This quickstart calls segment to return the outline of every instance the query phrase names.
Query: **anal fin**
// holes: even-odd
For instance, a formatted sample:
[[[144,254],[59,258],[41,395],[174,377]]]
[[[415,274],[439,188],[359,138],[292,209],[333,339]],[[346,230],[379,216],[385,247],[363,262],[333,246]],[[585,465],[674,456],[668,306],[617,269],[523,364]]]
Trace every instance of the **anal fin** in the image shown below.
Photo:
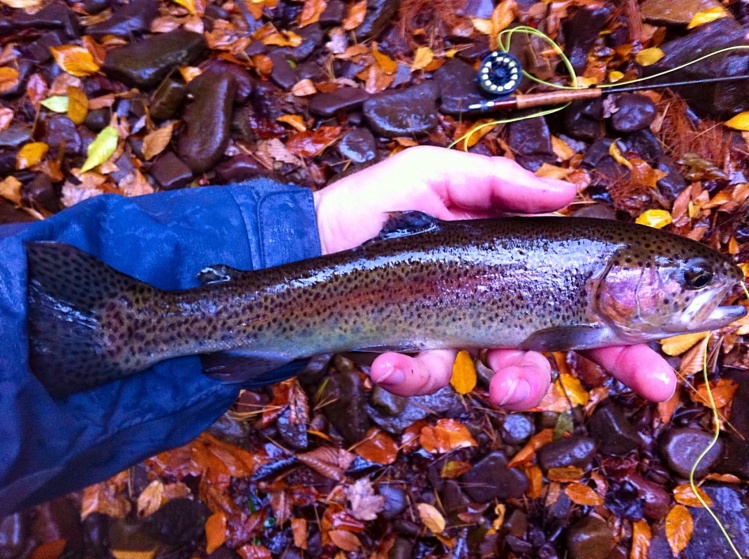
[[[260,354],[247,351],[234,350],[200,355],[204,374],[215,380],[226,383],[241,383],[246,389],[276,383],[299,374],[304,368],[309,359],[294,359],[282,354]]]

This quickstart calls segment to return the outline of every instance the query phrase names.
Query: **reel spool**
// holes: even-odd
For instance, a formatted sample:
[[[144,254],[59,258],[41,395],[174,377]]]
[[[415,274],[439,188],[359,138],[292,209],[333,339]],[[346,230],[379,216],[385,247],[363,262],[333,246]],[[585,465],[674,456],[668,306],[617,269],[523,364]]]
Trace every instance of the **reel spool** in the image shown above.
[[[478,74],[478,81],[481,88],[492,96],[503,96],[508,95],[515,91],[520,84],[522,76],[522,68],[520,63],[516,57],[506,52],[498,51],[494,51],[485,58],[481,63]]]

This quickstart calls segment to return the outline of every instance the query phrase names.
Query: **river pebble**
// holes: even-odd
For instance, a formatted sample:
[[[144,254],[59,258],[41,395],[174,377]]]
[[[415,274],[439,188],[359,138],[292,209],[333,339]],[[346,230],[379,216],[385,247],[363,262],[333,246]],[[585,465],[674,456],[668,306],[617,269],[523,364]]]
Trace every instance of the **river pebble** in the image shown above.
[[[533,171],[537,170],[544,163],[552,164],[556,162],[556,156],[553,151],[551,143],[551,135],[546,121],[542,116],[517,122],[508,124],[507,142],[515,156],[517,162],[526,169]]]
[[[112,35],[129,39],[135,34],[146,32],[158,13],[158,3],[154,0],[132,0],[128,4],[124,4],[114,10],[113,14],[106,21],[87,27],[86,32],[97,39],[101,39],[107,35]]]
[[[367,396],[361,374],[355,371],[334,374],[329,377],[321,396],[321,401],[331,402],[323,408],[324,414],[349,445],[358,442],[364,438],[370,426],[366,411],[367,407]]]
[[[615,105],[618,110],[611,115],[610,120],[610,124],[615,131],[623,133],[629,133],[646,128],[652,123],[656,115],[656,107],[654,102],[649,98],[643,95],[635,94],[623,94],[616,97]]]
[[[376,144],[375,139],[371,132],[365,128],[356,128],[348,133],[342,138],[337,147],[340,154],[345,158],[355,163],[361,163],[372,160],[376,157]]]
[[[378,34],[392,19],[396,14],[400,5],[400,0],[369,0],[367,3],[367,10],[363,22],[355,28],[354,32],[358,41],[362,41]]]
[[[311,97],[309,105],[309,111],[316,116],[329,117],[335,116],[340,111],[345,111],[354,109],[359,107],[371,96],[362,88],[344,87],[331,92],[318,93]]]
[[[151,174],[156,180],[163,190],[172,190],[185,187],[191,181],[193,176],[190,168],[171,151],[164,151],[155,161],[150,170]]]
[[[691,469],[700,455],[712,440],[712,434],[700,429],[687,427],[671,429],[665,432],[659,440],[659,450],[670,469],[683,478],[688,478]],[[722,440],[718,440],[715,446],[704,456],[694,474],[696,478],[704,477],[720,459],[723,448]]]
[[[591,435],[598,441],[600,451],[606,454],[617,456],[623,456],[638,448],[641,443],[635,428],[621,410],[614,403],[598,407],[590,419],[589,428]]]
[[[383,92],[366,101],[363,107],[363,114],[371,130],[382,137],[393,137],[423,134],[435,127],[437,123],[437,113],[436,100],[439,95],[439,87],[433,82],[427,82],[401,90]]]
[[[610,553],[615,547],[614,534],[604,520],[599,517],[590,515],[573,524],[567,531],[567,548],[570,559],[610,559]]]
[[[576,466],[586,471],[591,465],[596,449],[596,441],[591,437],[575,435],[571,437],[559,439],[548,444],[539,449],[537,453],[538,462],[544,471],[557,467]]]
[[[527,415],[519,413],[513,413],[506,416],[502,425],[501,435],[504,442],[509,445],[519,445],[524,443],[529,437],[533,435],[535,431],[533,422]]]
[[[524,494],[528,486],[527,476],[520,470],[516,468],[507,468],[508,460],[503,451],[494,451],[477,462],[469,472],[461,476],[460,480],[466,494],[476,502],[483,503],[496,499],[519,498]]]
[[[589,7],[580,7],[571,18],[566,21],[563,26],[565,39],[565,51],[572,65],[576,72],[582,72],[586,66],[588,55],[598,39],[611,14],[610,8],[601,5]]]
[[[487,99],[481,91],[476,79],[476,70],[466,62],[456,58],[451,58],[434,73],[434,79],[439,85],[441,93],[440,111],[446,114],[455,115],[465,111],[470,104],[477,103]]]

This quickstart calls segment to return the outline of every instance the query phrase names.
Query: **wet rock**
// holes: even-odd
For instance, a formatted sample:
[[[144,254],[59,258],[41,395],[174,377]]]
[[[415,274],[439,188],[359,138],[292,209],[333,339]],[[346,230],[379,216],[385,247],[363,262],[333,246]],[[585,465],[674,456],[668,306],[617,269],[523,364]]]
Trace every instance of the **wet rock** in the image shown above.
[[[324,38],[324,34],[320,23],[314,23],[301,28],[291,29],[302,38],[301,44],[296,47],[285,47],[278,49],[274,52],[294,61],[299,62],[306,60],[316,49],[322,45]]]
[[[643,513],[649,518],[653,520],[659,521],[666,517],[671,505],[671,498],[667,491],[660,485],[647,479],[636,473],[632,473],[626,478],[638,492],[639,497],[643,502]]]
[[[502,528],[509,534],[521,539],[525,534],[528,527],[528,519],[526,514],[522,511],[514,508],[511,513],[506,518]]]
[[[683,478],[688,478],[690,470],[699,456],[712,440],[712,434],[696,428],[678,428],[665,431],[659,442],[659,450],[670,469]],[[695,472],[695,478],[704,477],[720,459],[723,448],[722,440],[718,440],[715,446],[704,456]]]
[[[246,102],[255,89],[255,81],[246,68],[221,60],[214,59],[205,65],[205,73],[209,73],[216,75],[228,73],[234,77],[236,85],[235,103],[241,104]]]
[[[104,10],[108,8],[112,4],[112,0],[83,0],[83,5],[86,12],[91,15],[99,13]]]
[[[566,43],[565,49],[572,65],[576,72],[582,72],[586,66],[588,54],[595,44],[611,13],[609,8],[605,6],[586,8],[579,8],[569,20],[563,26]]]
[[[28,520],[26,516],[20,513],[16,513],[0,519],[0,559],[14,559],[20,555],[26,546],[28,527]]]
[[[294,84],[298,81],[298,76],[296,70],[291,61],[285,53],[275,52],[269,55],[269,57],[273,63],[270,77],[272,81],[285,90],[290,90]]]
[[[42,35],[39,39],[30,44],[22,50],[22,56],[35,62],[41,64],[52,60],[51,47],[62,45],[65,39],[63,31],[52,31]]]
[[[180,135],[178,142],[178,154],[194,172],[201,173],[213,167],[221,158],[229,142],[232,118],[232,110],[236,87],[234,77],[228,74],[199,76],[190,83],[189,89],[194,98],[187,106],[183,113],[185,129]]]
[[[80,36],[80,29],[77,16],[67,5],[60,3],[51,3],[46,6],[34,14],[22,13],[13,18],[12,23],[13,27],[18,30],[29,29],[62,29],[67,37],[71,39],[76,38]]]
[[[180,80],[169,78],[161,83],[152,96],[149,106],[150,116],[155,120],[165,120],[175,116],[187,93],[187,86]]]
[[[384,508],[380,515],[386,519],[393,519],[406,509],[407,503],[407,496],[404,490],[396,485],[383,483],[378,486],[378,494],[384,498]]]
[[[6,99],[14,98],[25,92],[28,79],[35,69],[35,65],[33,61],[28,59],[19,59],[16,68],[19,73],[18,80],[14,86],[7,89],[0,93],[0,99]]]
[[[615,99],[615,104],[618,110],[611,115],[610,122],[613,129],[618,132],[625,133],[629,133],[646,128],[652,123],[656,115],[656,107],[654,102],[649,98],[643,95],[635,94],[621,94]]]
[[[567,534],[567,548],[570,559],[607,559],[615,546],[614,534],[603,519],[595,516],[587,516],[569,528]]]
[[[348,111],[359,107],[371,96],[362,88],[344,87],[332,92],[319,93],[311,97],[309,105],[309,111],[316,116],[327,117],[333,117],[340,111]]]
[[[604,135],[605,131],[603,120],[603,104],[601,99],[594,99],[592,100],[584,100],[574,101],[570,106],[565,109],[563,115],[565,132],[577,140],[592,141],[599,139]]]
[[[12,126],[0,132],[0,148],[17,148],[31,140],[31,128]]]
[[[588,150],[582,160],[581,167],[590,170],[594,183],[602,182],[605,184],[611,184],[623,179],[628,173],[628,170],[623,166],[617,163],[609,153],[609,149],[613,140],[609,138],[601,138],[593,143]]]
[[[111,17],[100,23],[91,26],[86,29],[87,33],[95,38],[100,39],[107,35],[113,35],[129,39],[132,35],[148,31],[151,24],[158,12],[158,3],[154,0],[131,0],[131,2],[123,5],[114,11]]]
[[[48,119],[47,124],[47,134],[45,138],[51,153],[56,154],[61,147],[66,155],[74,155],[80,153],[82,148],[82,141],[75,124],[66,116],[56,115]]]
[[[343,437],[348,444],[352,444],[363,439],[370,425],[366,412],[367,398],[362,378],[358,372],[336,373],[329,377],[322,396],[323,400],[331,402],[323,411],[330,422]]]
[[[397,537],[388,553],[388,559],[410,559],[413,557],[414,543],[412,540],[401,537]]]
[[[708,484],[701,486],[713,502],[712,510],[725,526],[730,536],[742,557],[749,556],[749,510],[747,506],[747,495],[745,491],[727,484],[721,486]],[[712,519],[704,508],[689,508],[693,520],[694,530],[684,554],[685,559],[697,559],[730,557],[734,555],[720,529]]]
[[[241,559],[241,556],[233,550],[228,548],[225,546],[221,546],[215,550],[210,554],[206,556],[206,559]]]
[[[657,160],[656,169],[667,174],[656,183],[659,191],[664,198],[670,202],[674,201],[686,186],[686,182],[680,171],[679,167],[667,155],[660,155]]]
[[[551,135],[544,117],[534,118],[508,124],[507,142],[515,155],[517,162],[526,169],[533,171],[537,170],[544,163],[552,164],[557,160],[551,145]]]
[[[371,132],[365,128],[356,128],[349,132],[342,138],[337,147],[338,150],[343,157],[350,160],[355,163],[362,163],[376,158],[376,146],[375,139]]]
[[[376,384],[371,393],[370,398],[371,404],[383,413],[392,417],[396,416],[404,412],[408,403],[408,398],[402,397],[391,393]]]
[[[314,82],[324,81],[326,77],[325,72],[318,62],[314,60],[310,60],[300,64],[297,69],[297,73],[299,80],[308,79]]]
[[[590,204],[582,207],[573,214],[576,217],[585,217],[601,219],[616,219],[616,211],[612,208],[603,204]]]
[[[327,26],[339,24],[345,15],[345,4],[340,0],[329,0],[325,9],[320,16],[319,21],[321,25]]]
[[[507,415],[502,426],[501,436],[504,442],[509,445],[519,445],[524,443],[528,438],[534,434],[534,426],[532,420],[526,415],[518,413],[514,413]]]
[[[452,408],[458,408],[461,404],[458,395],[451,387],[446,387],[433,394],[408,398],[404,410],[399,414],[392,417],[370,405],[366,406],[369,416],[375,424],[391,434],[398,435],[406,428],[416,421],[427,417],[431,412],[438,413],[443,413]]]
[[[464,491],[476,502],[485,503],[495,499],[519,498],[524,494],[528,486],[528,480],[523,472],[515,468],[507,468],[507,459],[503,451],[494,451],[476,463],[471,470],[460,478]]]
[[[476,78],[476,71],[473,66],[457,58],[451,58],[434,73],[434,79],[439,85],[441,92],[441,98],[440,111],[446,114],[454,115],[463,112],[471,104],[480,102],[486,99],[478,85]]]
[[[86,556],[97,557],[103,557],[108,555],[109,540],[108,539],[108,529],[109,517],[102,513],[94,512],[86,517],[82,522],[84,545],[84,549],[88,552]]]
[[[541,448],[537,453],[538,462],[544,471],[548,471],[551,468],[557,467],[576,466],[586,471],[591,465],[596,448],[596,441],[590,437],[575,435],[574,436],[557,440],[550,443]]]
[[[107,74],[132,86],[140,88],[146,88],[154,85],[165,78],[168,74],[178,66],[191,64],[199,59],[208,47],[203,35],[182,29],[178,29],[167,33],[151,36],[139,42],[134,42],[124,47],[108,51],[105,61],[104,69]]]
[[[459,514],[466,512],[471,502],[467,495],[461,490],[461,484],[452,479],[444,480],[443,488],[440,491],[441,497],[440,501],[445,512],[449,523],[459,521]]]
[[[605,495],[605,507],[614,515],[620,518],[625,518],[631,520],[639,520],[643,518],[644,510],[644,505],[639,496],[638,491],[630,482],[626,481],[621,483],[611,483]]]
[[[112,519],[109,524],[108,538],[112,549],[131,552],[135,551],[153,553],[156,549],[159,543],[146,522],[142,522],[126,519]]]
[[[169,501],[151,515],[146,518],[144,522],[147,533],[160,541],[169,545],[185,545],[200,538],[204,532],[205,522],[211,513],[203,502],[185,498],[177,498]]]
[[[426,133],[437,125],[437,115],[436,100],[439,94],[439,87],[432,82],[425,82],[402,90],[383,92],[365,102],[363,106],[363,114],[373,132],[385,137],[395,137]]]
[[[646,21],[658,25],[687,25],[692,19],[694,15],[698,12],[711,9],[716,7],[720,8],[720,4],[714,0],[682,0],[675,2],[668,0],[645,0],[641,6],[641,12]]]
[[[16,170],[16,160],[17,150],[10,150],[6,151],[2,150],[0,153],[0,175],[8,175],[14,173]]]
[[[156,180],[163,190],[172,190],[185,187],[193,178],[192,172],[188,166],[171,151],[166,151],[159,156],[150,169],[151,176]]]
[[[287,408],[278,418],[276,424],[279,434],[286,445],[298,450],[305,450],[308,446],[308,440],[307,427],[305,423],[293,423],[291,420],[291,409]]]
[[[109,124],[110,120],[110,111],[106,109],[96,109],[88,112],[84,124],[85,126],[94,132],[99,132]]]
[[[648,129],[644,129],[630,134],[622,138],[622,142],[626,151],[631,151],[637,153],[640,157],[651,165],[655,165],[658,157],[662,155],[663,151],[660,143],[653,133]]]
[[[494,2],[491,0],[468,0],[465,4],[464,11],[466,16],[467,15],[475,18],[490,19],[494,10]]]
[[[80,549],[83,543],[80,517],[76,508],[67,498],[63,497],[45,503],[37,507],[35,516],[30,531],[30,536],[38,541],[52,541],[62,539],[67,540],[67,549],[71,550]]]
[[[215,169],[217,177],[224,183],[229,184],[248,180],[262,176],[269,176],[273,173],[263,166],[253,157],[247,154],[240,154],[220,163]]]
[[[361,41],[377,35],[392,19],[398,11],[400,4],[400,0],[370,0],[367,4],[367,12],[362,23],[354,30],[357,40]]]
[[[6,200],[0,198],[0,224],[16,223],[37,221],[36,219],[28,213],[15,207],[12,203],[4,201]]]
[[[23,185],[21,190],[23,202],[30,207],[37,209],[42,209],[52,213],[56,213],[61,209],[59,198],[54,189],[51,179],[45,173],[38,173],[33,181]]]
[[[636,449],[640,446],[641,442],[638,436],[637,431],[627,418],[617,406],[611,404],[598,407],[592,416],[589,425],[590,434],[599,442],[600,451],[606,454],[617,456],[623,456]]]
[[[564,519],[568,524],[571,510],[572,510],[573,504],[567,493],[562,492],[553,504],[548,507],[547,512],[549,518],[560,520]]]

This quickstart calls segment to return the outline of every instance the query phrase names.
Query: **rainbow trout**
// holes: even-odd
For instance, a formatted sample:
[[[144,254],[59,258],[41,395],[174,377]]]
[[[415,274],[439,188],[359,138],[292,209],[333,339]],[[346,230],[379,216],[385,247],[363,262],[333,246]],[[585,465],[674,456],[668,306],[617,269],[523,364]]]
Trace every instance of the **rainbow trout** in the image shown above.
[[[191,355],[203,356],[205,373],[227,382],[271,382],[282,365],[321,353],[452,348],[514,347],[545,351],[595,348],[615,344],[633,344],[689,332],[720,328],[745,315],[743,306],[719,306],[722,299],[742,281],[742,272],[727,257],[698,242],[647,227],[615,221],[577,218],[540,217],[444,222],[417,212],[394,213],[380,236],[354,249],[258,271],[242,271],[215,265],[198,274],[204,286],[180,291],[162,291],[119,272],[73,246],[51,242],[28,242],[30,364],[34,373],[54,395],[65,395],[139,372],[169,358]]]

